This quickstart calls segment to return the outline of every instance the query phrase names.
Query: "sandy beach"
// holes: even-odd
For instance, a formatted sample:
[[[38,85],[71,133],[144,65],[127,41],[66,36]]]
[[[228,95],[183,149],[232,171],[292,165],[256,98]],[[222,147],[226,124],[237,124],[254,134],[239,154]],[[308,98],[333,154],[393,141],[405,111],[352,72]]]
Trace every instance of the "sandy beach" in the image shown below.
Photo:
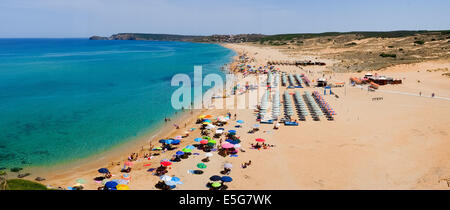
[[[234,50],[239,55],[246,55],[252,59],[246,64],[254,66],[265,66],[269,60],[309,60],[325,62],[327,66],[310,66],[300,67],[289,65],[275,65],[281,72],[306,74],[312,81],[324,76],[331,83],[345,82],[345,87],[331,88],[335,95],[324,94],[324,98],[336,112],[334,121],[321,120],[315,121],[309,116],[297,126],[281,126],[279,130],[274,130],[272,125],[261,124],[260,130],[252,134],[247,132],[257,123],[254,107],[242,109],[210,109],[198,110],[191,114],[188,111],[155,134],[119,146],[111,151],[71,164],[54,168],[42,168],[32,169],[33,175],[27,178],[31,180],[38,176],[46,178],[42,183],[49,186],[66,188],[75,184],[77,179],[85,179],[84,189],[95,190],[102,185],[92,179],[101,175],[96,170],[104,167],[110,170],[114,179],[122,176],[120,170],[129,154],[133,152],[143,153],[160,153],[151,160],[139,158],[131,168],[129,187],[134,190],[155,189],[155,184],[161,179],[146,170],[157,167],[162,159],[170,159],[177,150],[162,152],[149,151],[149,139],[155,147],[160,139],[183,135],[191,128],[196,128],[176,147],[180,149],[193,144],[195,138],[201,137],[199,125],[195,124],[198,115],[207,114],[218,116],[231,112],[232,116],[228,124],[224,126],[225,130],[236,129],[244,152],[239,152],[237,157],[213,155],[201,175],[190,174],[188,170],[195,170],[197,165],[205,156],[203,151],[193,149],[193,153],[199,153],[169,166],[167,175],[179,177],[184,184],[177,185],[176,190],[209,190],[206,186],[211,176],[219,175],[225,163],[230,163],[234,166],[229,176],[233,178],[233,182],[227,183],[228,189],[258,190],[305,189],[450,189],[446,180],[450,180],[450,138],[448,128],[450,124],[450,77],[442,75],[441,69],[450,68],[450,60],[444,59],[389,66],[378,71],[376,73],[402,79],[404,84],[382,86],[374,92],[368,91],[366,87],[351,86],[348,79],[353,76],[362,77],[367,72],[333,72],[329,66],[340,61],[325,57],[321,59],[321,51],[308,54],[297,54],[287,53],[275,47],[246,44],[223,44],[223,46]],[[268,144],[275,146],[268,149],[257,150],[250,148],[257,138],[264,138]],[[244,76],[237,72],[238,82],[242,88],[248,82],[256,81],[254,75]],[[280,93],[298,91],[319,91],[323,96],[323,88],[308,87],[292,90],[281,87]],[[244,124],[239,128],[235,128],[237,120],[243,120]],[[252,164],[246,168],[242,168],[241,164],[250,160]],[[174,122],[180,125],[180,129],[173,129]],[[237,63],[230,65],[232,69]],[[430,97],[433,92],[436,96]]]

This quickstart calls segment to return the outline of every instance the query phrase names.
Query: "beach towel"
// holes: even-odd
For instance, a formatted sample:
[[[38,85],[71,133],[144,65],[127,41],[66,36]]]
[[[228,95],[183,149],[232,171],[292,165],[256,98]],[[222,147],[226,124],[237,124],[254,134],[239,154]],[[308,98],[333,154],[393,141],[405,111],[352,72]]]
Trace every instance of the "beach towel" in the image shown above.
[[[238,157],[238,155],[230,155],[230,157]]]

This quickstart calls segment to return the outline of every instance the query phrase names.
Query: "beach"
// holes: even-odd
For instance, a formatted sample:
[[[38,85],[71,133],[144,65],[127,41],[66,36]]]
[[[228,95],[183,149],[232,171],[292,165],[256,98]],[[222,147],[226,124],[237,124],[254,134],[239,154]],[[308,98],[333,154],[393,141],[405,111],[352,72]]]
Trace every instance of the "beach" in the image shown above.
[[[158,167],[161,159],[171,159],[177,150],[162,152],[149,151],[149,140],[155,146],[159,145],[158,140],[185,135],[188,130],[189,136],[181,140],[181,144],[176,146],[180,149],[196,143],[194,139],[202,136],[197,123],[198,116],[208,114],[216,117],[231,112],[230,120],[223,128],[227,130],[236,129],[243,151],[238,152],[237,157],[223,157],[214,153],[201,176],[190,173],[205,156],[205,152],[193,149],[193,153],[199,153],[169,166],[167,175],[179,177],[184,184],[177,185],[176,190],[208,190],[209,177],[219,175],[225,163],[231,163],[233,167],[229,176],[233,178],[233,182],[227,183],[228,189],[244,190],[319,189],[450,189],[446,180],[450,180],[450,157],[449,152],[450,140],[448,128],[450,124],[450,78],[442,75],[441,69],[450,68],[450,60],[446,59],[395,65],[381,69],[377,73],[403,79],[403,84],[382,86],[376,91],[368,91],[366,87],[349,85],[349,78],[353,76],[363,77],[366,72],[334,72],[329,69],[330,65],[340,61],[321,57],[320,51],[309,54],[288,54],[278,48],[251,44],[223,44],[223,46],[232,49],[239,55],[245,55],[251,58],[246,64],[253,66],[266,66],[269,60],[311,60],[325,62],[327,66],[312,66],[274,65],[281,72],[306,74],[312,81],[324,76],[331,83],[345,82],[344,87],[332,87],[333,95],[323,95],[323,88],[306,87],[293,90],[280,87],[281,94],[286,90],[290,92],[318,91],[336,112],[333,122],[323,119],[315,122],[308,116],[306,121],[300,121],[298,126],[282,126],[275,131],[272,124],[260,124],[259,131],[252,133],[248,133],[257,122],[254,107],[234,109],[202,109],[191,113],[188,109],[180,116],[161,128],[158,133],[152,133],[134,141],[122,144],[111,150],[78,162],[55,168],[40,168],[30,169],[33,175],[25,178],[32,180],[37,176],[46,178],[41,183],[55,188],[59,187],[64,188],[75,185],[77,179],[87,180],[83,185],[84,189],[95,190],[103,185],[92,180],[100,175],[97,170],[106,167],[116,179],[121,177],[120,170],[130,153],[160,153],[151,160],[140,158],[133,163],[128,186],[133,190],[155,189],[160,177],[154,175],[147,169]],[[256,80],[254,75],[244,76],[240,73],[235,73],[242,88],[247,82],[259,81],[256,85],[261,86],[262,81]],[[274,146],[267,149],[256,150],[251,148],[257,138],[265,139],[266,143]],[[242,127],[236,128],[236,120],[244,120]],[[251,160],[252,164],[245,168],[240,167],[243,163]],[[237,64],[237,56],[230,66],[232,71]],[[173,123],[180,125],[179,129],[174,128]],[[258,91],[259,99],[262,91]],[[433,92],[436,96],[430,97]]]

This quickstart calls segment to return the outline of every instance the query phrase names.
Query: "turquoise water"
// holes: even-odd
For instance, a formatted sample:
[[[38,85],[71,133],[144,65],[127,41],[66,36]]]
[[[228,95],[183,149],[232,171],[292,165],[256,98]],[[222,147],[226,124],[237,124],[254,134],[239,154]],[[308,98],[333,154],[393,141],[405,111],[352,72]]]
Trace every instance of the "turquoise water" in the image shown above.
[[[170,87],[171,77],[177,73],[188,73],[192,78],[194,65],[203,65],[203,74],[220,73],[220,67],[231,61],[234,52],[215,44],[144,41],[92,41],[85,39],[0,39],[0,167],[49,165],[81,158],[104,151],[116,145],[139,136],[160,124],[166,116],[172,116],[175,112],[170,104],[171,93],[178,87]]]

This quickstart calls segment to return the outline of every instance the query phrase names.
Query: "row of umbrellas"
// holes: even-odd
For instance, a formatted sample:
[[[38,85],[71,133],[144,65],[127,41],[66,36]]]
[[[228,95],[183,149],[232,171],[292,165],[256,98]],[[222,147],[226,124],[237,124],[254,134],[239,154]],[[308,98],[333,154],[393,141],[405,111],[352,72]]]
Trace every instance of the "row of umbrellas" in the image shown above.
[[[299,74],[295,74],[295,78],[296,78],[298,84],[301,86],[302,82],[302,79]]]
[[[301,96],[299,91],[295,91],[294,98],[294,100],[298,109],[298,111],[297,109],[299,115],[303,116],[307,116],[308,114],[306,105],[302,97]]]
[[[318,116],[323,116],[323,114],[320,107],[319,107],[309,91],[305,91],[304,94],[305,92],[306,104],[307,102],[310,106],[312,114]]]
[[[284,104],[285,115],[290,117],[294,115],[293,107],[292,102],[290,98],[290,96],[288,92],[286,90],[283,95],[285,103]]]

